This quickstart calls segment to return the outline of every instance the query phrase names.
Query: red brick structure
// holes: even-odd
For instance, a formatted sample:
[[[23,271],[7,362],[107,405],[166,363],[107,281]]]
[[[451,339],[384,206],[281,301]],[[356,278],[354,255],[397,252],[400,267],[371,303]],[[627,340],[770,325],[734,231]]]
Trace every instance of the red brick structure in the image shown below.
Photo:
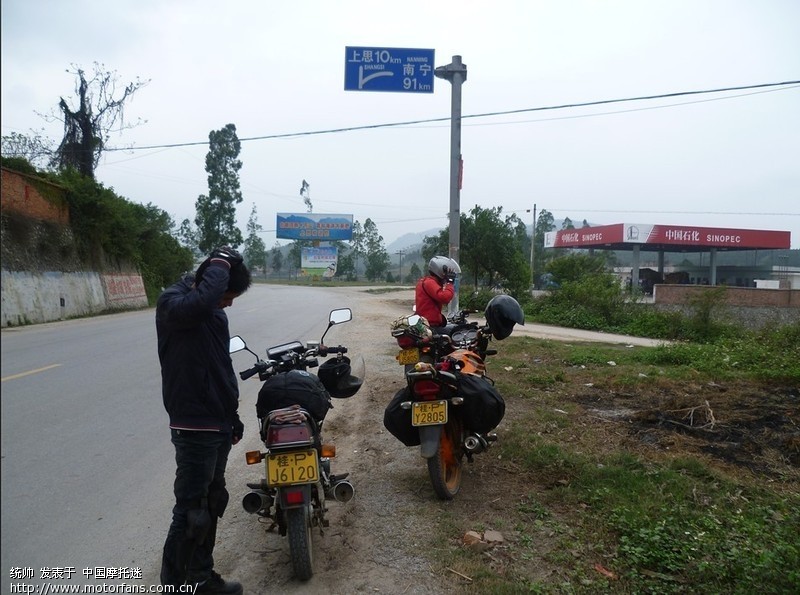
[[[34,219],[50,222],[64,226],[69,225],[69,213],[68,206],[64,197],[64,188],[41,178],[15,171],[2,167],[2,183],[0,195],[0,206],[4,212],[15,213]]]
[[[3,218],[2,252],[2,327],[45,322],[112,311],[147,307],[148,301],[143,281],[139,272],[133,269],[110,272],[85,271],[78,261],[69,261],[75,254],[65,188],[39,177],[2,167],[2,191],[0,195]],[[12,226],[8,220],[19,220]]]
[[[722,302],[727,305],[732,306],[786,308],[800,308],[800,291],[788,289],[769,289],[759,288],[725,287]],[[654,288],[654,303],[661,305],[686,305],[704,292],[715,289],[705,286],[657,284]]]

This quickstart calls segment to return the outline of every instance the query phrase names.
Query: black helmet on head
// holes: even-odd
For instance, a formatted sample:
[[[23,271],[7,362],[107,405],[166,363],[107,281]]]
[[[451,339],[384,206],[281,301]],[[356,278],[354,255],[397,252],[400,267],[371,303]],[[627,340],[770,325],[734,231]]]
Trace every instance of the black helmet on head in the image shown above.
[[[485,317],[493,335],[496,339],[501,340],[509,336],[512,332],[515,323],[524,325],[524,314],[520,305],[514,298],[508,295],[502,294],[494,297],[488,302],[485,311]]]
[[[319,366],[317,376],[333,398],[348,398],[356,394],[363,384],[364,380],[364,360],[360,355],[355,364],[351,364],[351,360],[345,356],[328,359]]]
[[[449,275],[455,276],[461,273],[460,267],[456,261],[448,257],[442,256],[435,256],[430,259],[428,266],[429,271],[441,279],[445,278]]]

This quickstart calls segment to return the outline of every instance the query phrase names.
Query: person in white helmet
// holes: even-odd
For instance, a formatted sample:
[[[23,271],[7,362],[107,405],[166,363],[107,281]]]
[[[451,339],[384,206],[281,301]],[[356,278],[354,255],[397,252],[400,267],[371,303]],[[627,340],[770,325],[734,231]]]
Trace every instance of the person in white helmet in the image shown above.
[[[429,262],[427,275],[421,278],[416,285],[415,300],[415,313],[427,319],[430,325],[434,327],[446,325],[446,318],[442,312],[443,306],[448,305],[455,295],[454,282],[457,274],[461,272],[460,268],[456,261],[448,257],[440,256],[434,256]]]

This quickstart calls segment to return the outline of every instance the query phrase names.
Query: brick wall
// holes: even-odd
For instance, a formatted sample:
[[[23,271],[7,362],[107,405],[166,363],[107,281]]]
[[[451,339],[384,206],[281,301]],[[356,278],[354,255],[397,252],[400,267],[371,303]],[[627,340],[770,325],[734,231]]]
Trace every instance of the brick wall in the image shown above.
[[[31,176],[1,167],[2,173],[0,198],[2,210],[18,213],[34,219],[47,221],[65,226],[69,224],[69,213],[67,204],[63,198],[64,188],[37,177]]]
[[[800,290],[726,287],[722,301],[726,306],[755,307],[794,308],[800,308]],[[686,305],[705,291],[713,290],[718,288],[706,286],[656,284],[654,288],[654,303],[661,305]]]

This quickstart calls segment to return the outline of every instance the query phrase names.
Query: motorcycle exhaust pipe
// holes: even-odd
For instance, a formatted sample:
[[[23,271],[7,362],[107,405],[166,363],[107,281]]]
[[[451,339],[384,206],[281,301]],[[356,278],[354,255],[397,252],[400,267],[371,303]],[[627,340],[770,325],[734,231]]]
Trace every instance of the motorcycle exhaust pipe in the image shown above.
[[[258,491],[253,491],[243,496],[242,505],[245,511],[251,514],[256,513],[263,509],[267,509],[271,504],[271,499],[266,493]]]
[[[468,452],[472,454],[476,454],[481,452],[486,449],[487,445],[486,441],[480,437],[476,435],[469,435],[464,441],[464,447]]]
[[[335,483],[334,483],[331,489],[334,499],[340,502],[348,502],[354,497],[354,487],[348,480],[341,480]]]

